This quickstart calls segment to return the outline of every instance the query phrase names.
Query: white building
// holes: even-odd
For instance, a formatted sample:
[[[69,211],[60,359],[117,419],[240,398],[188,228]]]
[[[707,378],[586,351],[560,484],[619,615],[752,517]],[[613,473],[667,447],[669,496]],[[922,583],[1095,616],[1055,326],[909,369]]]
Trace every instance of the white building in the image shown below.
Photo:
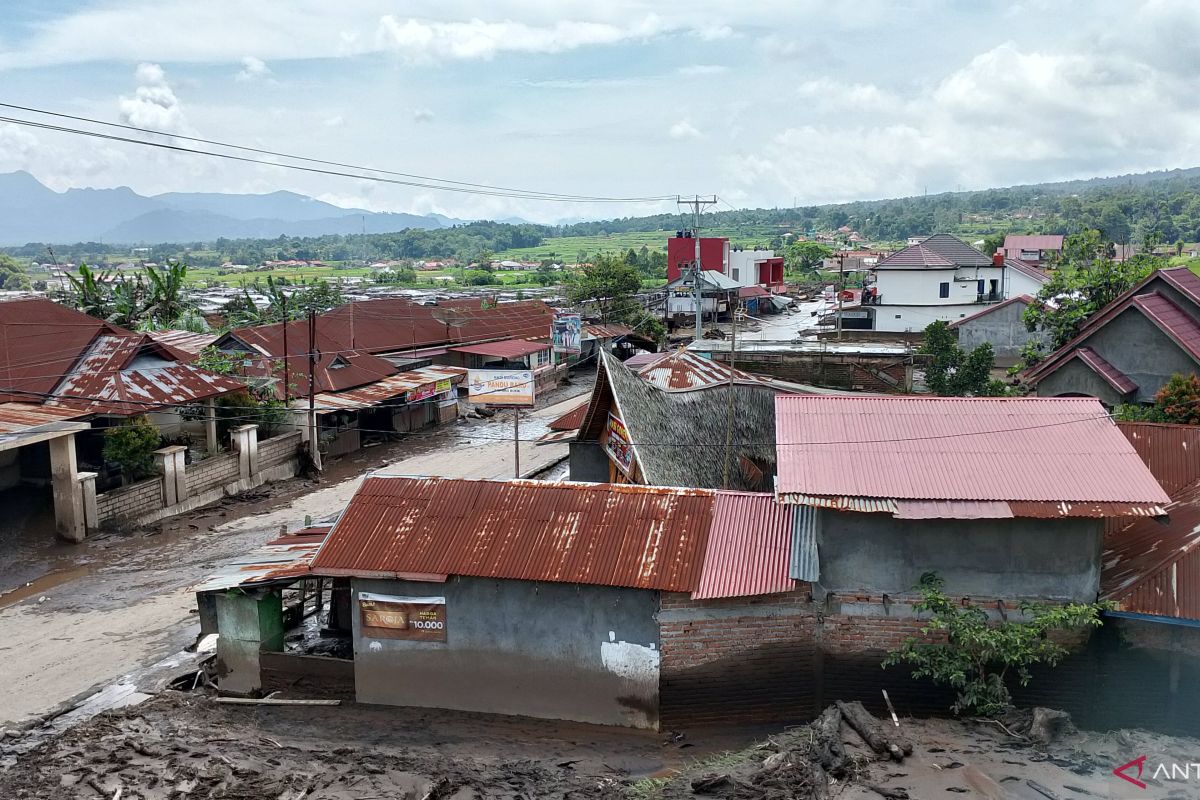
[[[906,248],[881,261],[875,268],[875,282],[864,294],[862,307],[843,312],[843,328],[918,333],[937,319],[952,322],[966,318],[1008,298],[1024,294],[1036,295],[1046,278],[1034,268],[1004,260],[1002,254],[991,258],[949,234],[936,234]]]

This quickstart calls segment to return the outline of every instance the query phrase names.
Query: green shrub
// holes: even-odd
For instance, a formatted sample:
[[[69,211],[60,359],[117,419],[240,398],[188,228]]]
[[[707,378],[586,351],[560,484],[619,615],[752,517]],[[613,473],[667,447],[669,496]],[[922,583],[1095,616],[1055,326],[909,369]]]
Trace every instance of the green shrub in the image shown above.
[[[144,416],[137,416],[105,431],[104,438],[103,455],[106,461],[118,463],[125,479],[132,482],[154,474],[153,452],[160,448],[161,436],[157,428]]]

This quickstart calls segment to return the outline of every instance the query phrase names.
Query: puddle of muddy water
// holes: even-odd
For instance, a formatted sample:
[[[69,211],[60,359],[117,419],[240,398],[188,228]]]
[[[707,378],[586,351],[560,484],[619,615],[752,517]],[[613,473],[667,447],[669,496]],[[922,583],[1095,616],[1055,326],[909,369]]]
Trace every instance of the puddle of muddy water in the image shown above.
[[[88,574],[92,572],[92,566],[82,565],[71,568],[54,570],[22,585],[0,593],[0,609],[9,607],[30,598],[39,597],[46,591]]]

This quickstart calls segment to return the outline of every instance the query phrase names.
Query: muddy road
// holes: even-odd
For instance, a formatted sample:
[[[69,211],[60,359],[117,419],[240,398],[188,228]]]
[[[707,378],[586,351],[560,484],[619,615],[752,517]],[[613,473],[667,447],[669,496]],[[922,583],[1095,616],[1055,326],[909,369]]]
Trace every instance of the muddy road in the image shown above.
[[[14,543],[12,557],[0,566],[0,726],[26,724],[125,674],[140,664],[157,660],[193,642],[197,631],[191,586],[225,562],[277,536],[282,526],[296,531],[308,516],[317,521],[340,514],[366,472],[380,469],[395,473],[507,478],[513,473],[511,418],[502,413],[489,420],[470,420],[417,433],[401,441],[369,448],[331,463],[319,482],[300,478],[273,484],[146,529],[100,534],[77,546],[55,542],[51,530],[23,529],[13,532],[30,517],[0,522],[0,540]],[[580,378],[554,395],[555,404],[522,414],[521,437],[529,440],[546,432],[546,424],[572,407],[590,387],[590,381]],[[522,472],[549,467],[566,457],[566,444],[543,445],[521,442]]]

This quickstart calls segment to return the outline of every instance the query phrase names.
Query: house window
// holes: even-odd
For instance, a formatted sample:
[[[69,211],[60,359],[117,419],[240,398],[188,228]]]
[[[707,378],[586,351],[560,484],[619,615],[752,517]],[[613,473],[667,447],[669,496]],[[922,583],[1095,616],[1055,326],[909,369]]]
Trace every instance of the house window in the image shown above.
[[[903,315],[897,314],[895,315],[895,319],[901,319]]]
[[[734,281],[739,280],[739,275],[740,271],[739,268],[733,268],[731,271],[731,276]]]
[[[950,282],[941,282],[939,286],[939,298],[949,298],[950,292]]]

